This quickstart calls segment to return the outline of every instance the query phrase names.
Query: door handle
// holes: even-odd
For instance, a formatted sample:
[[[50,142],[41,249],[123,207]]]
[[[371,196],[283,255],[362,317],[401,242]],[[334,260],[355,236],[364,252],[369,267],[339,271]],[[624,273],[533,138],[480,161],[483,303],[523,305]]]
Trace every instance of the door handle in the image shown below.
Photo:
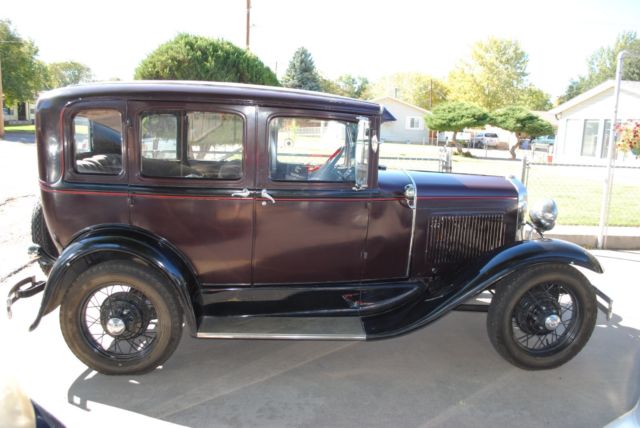
[[[276,202],[274,198],[268,193],[266,189],[262,189],[261,193],[260,194],[261,198],[269,200],[272,204],[275,204]],[[263,201],[263,205],[266,205],[266,201]]]
[[[251,195],[251,191],[250,191],[246,188],[245,188],[241,191],[239,191],[231,193],[231,196],[234,197],[239,197],[246,198],[250,196]]]

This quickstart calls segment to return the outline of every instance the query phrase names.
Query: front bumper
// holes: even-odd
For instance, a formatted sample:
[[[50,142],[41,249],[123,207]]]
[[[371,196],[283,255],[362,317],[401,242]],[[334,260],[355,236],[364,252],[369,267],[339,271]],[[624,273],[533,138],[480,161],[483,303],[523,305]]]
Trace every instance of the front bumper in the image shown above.
[[[613,311],[613,300],[607,295],[597,288],[598,287],[593,286],[596,296],[597,306],[606,316],[608,322],[612,319]]]

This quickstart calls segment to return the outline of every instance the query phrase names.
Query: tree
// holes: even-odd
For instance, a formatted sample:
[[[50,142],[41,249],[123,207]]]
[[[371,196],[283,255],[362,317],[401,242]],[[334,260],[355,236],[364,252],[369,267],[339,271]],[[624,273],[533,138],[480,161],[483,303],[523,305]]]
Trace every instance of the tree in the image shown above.
[[[291,88],[308,90],[313,91],[322,91],[321,79],[316,69],[311,53],[304,47],[297,49],[289,63],[288,68],[282,80],[283,86]]]
[[[93,77],[91,69],[87,65],[72,61],[52,63],[47,65],[48,75],[48,88],[54,88],[61,87],[86,82],[91,81]]]
[[[553,133],[553,126],[547,121],[534,114],[524,107],[518,106],[512,106],[496,110],[490,115],[489,122],[490,124],[515,133],[517,138],[517,143],[509,149],[513,160],[516,156],[515,150],[520,147],[521,139],[525,137],[534,138],[538,136],[545,135]]]
[[[449,102],[438,105],[434,108],[431,115],[426,115],[425,120],[430,130],[445,131],[453,131],[453,144],[456,146],[458,153],[462,153],[462,148],[456,139],[457,133],[462,131],[466,128],[482,127],[486,124],[489,118],[489,114],[484,110],[476,105],[464,102]]]
[[[549,94],[545,93],[540,89],[531,85],[526,87],[522,93],[520,99],[519,104],[532,110],[541,111],[546,111],[550,109],[552,105]]]
[[[336,81],[326,78],[318,74],[320,86],[320,91],[326,93],[339,95],[343,95],[341,89],[338,85]]]
[[[339,95],[342,95],[348,97],[360,99],[369,99],[369,92],[370,82],[366,77],[360,76],[354,76],[349,74],[345,74],[338,77],[336,83],[340,91]]]
[[[378,81],[371,89],[372,97],[377,98],[379,97],[390,96],[394,97],[427,110],[431,110],[437,105],[447,101],[449,91],[447,85],[442,81],[427,74],[411,72],[403,72],[385,76]]]
[[[2,70],[2,86],[6,104],[12,104],[18,102],[30,101],[36,98],[39,91],[45,87],[46,77],[46,67],[43,62],[37,59],[38,49],[32,41],[21,38],[12,26],[11,22],[7,20],[0,20],[0,59]]]
[[[278,85],[277,77],[270,68],[266,66],[254,55],[250,52],[240,48],[227,41],[182,33],[172,40],[163,44],[141,61],[135,72],[135,79],[168,80],[189,80],[216,81],[273,85]]]
[[[363,99],[367,99],[371,98],[369,88],[370,90],[370,85],[368,79],[362,76],[353,76],[349,74],[340,75],[336,80],[332,80],[319,76],[320,82],[320,90],[324,92],[352,98]]]
[[[640,81],[640,40],[635,32],[629,31],[625,31],[618,35],[613,45],[608,47],[601,47],[592,53],[587,62],[588,71],[586,76],[581,76],[571,80],[564,95],[559,98],[560,103],[565,102],[574,97],[592,88],[609,79],[614,79],[617,65],[617,56],[623,49],[634,54],[625,59],[622,76],[623,80],[631,80]]]
[[[470,62],[460,62],[448,77],[448,83],[451,99],[475,103],[489,110],[493,110],[523,102],[523,98],[526,103],[535,102],[536,107],[547,104],[538,98],[547,95],[527,82],[528,55],[524,52],[517,41],[492,37],[484,41],[477,42],[472,49]],[[535,95],[534,99],[528,100],[530,95]]]

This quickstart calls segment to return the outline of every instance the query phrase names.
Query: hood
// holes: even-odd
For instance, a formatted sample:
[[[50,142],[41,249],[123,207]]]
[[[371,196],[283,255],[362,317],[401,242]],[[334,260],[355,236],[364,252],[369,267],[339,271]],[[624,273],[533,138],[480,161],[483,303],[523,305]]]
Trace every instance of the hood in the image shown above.
[[[515,187],[507,178],[495,176],[474,175],[431,172],[405,171],[390,170],[388,171],[379,171],[379,187],[385,192],[396,194],[403,192],[406,185],[415,182],[419,199],[479,199],[484,198],[517,199],[518,195]]]

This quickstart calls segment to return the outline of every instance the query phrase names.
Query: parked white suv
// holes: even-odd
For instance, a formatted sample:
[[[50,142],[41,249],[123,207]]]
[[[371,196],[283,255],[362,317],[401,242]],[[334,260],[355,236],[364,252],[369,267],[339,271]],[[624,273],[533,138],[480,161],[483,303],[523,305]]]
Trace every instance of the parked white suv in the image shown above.
[[[492,148],[497,148],[499,144],[498,135],[494,132],[478,132],[470,141],[469,145],[473,148],[483,148],[487,147]]]

